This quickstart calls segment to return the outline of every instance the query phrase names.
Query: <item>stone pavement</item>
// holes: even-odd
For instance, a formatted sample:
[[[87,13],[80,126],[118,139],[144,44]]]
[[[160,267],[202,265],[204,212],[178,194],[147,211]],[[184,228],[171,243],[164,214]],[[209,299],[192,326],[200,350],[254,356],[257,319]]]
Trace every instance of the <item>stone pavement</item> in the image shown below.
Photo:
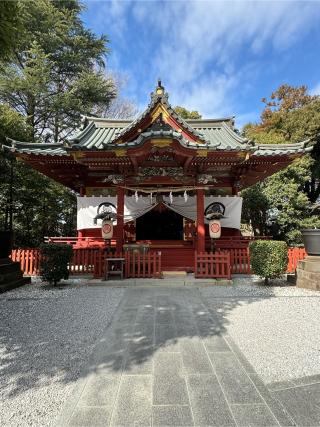
[[[320,425],[320,388],[299,391],[299,387],[280,387],[276,390],[269,390],[264,384],[231,338],[227,336],[220,316],[202,300],[199,290],[188,288],[158,288],[147,288],[127,289],[111,324],[97,344],[87,367],[73,394],[66,403],[57,422],[57,426],[243,426],[267,426]],[[304,405],[305,398],[308,403]]]

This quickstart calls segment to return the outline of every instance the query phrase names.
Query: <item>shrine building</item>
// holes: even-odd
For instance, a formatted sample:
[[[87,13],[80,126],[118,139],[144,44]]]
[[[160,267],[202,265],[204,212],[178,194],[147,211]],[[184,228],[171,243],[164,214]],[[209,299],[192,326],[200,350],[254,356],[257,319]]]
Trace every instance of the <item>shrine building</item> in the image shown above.
[[[234,118],[185,120],[176,113],[168,101],[168,95],[159,81],[146,110],[135,121],[88,117],[84,119],[83,129],[68,141],[57,143],[30,143],[8,140],[4,148],[33,168],[77,193],[77,236],[49,237],[49,241],[71,243],[78,248],[108,247],[120,253],[131,245],[143,245],[162,254],[163,269],[193,271],[194,254],[212,250],[212,241],[209,236],[208,221],[211,208],[221,210],[221,237],[215,241],[215,247],[227,248],[236,242],[245,242],[240,231],[242,200],[238,195],[239,191],[256,183],[286,167],[295,159],[312,150],[305,142],[290,144],[258,144],[239,135],[234,126]],[[101,213],[107,208],[113,210],[113,231],[111,239],[105,240],[102,236]]]

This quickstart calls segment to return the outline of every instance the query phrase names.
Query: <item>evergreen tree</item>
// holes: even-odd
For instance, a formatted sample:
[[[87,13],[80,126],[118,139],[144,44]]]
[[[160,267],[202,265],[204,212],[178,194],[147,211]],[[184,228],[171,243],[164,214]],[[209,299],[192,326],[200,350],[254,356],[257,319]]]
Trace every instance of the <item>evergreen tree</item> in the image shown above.
[[[0,101],[7,104],[12,108],[26,117],[30,132],[29,136],[31,140],[41,139],[57,141],[69,135],[80,125],[81,114],[94,114],[100,108],[106,108],[115,96],[116,92],[112,79],[105,77],[104,71],[106,54],[108,53],[107,40],[105,36],[98,38],[89,30],[84,27],[79,15],[82,8],[81,4],[75,0],[62,1],[48,0],[20,0],[20,11],[23,21],[23,28],[10,63],[3,67],[0,73]]]
[[[8,12],[19,9],[19,28],[15,25],[14,43],[6,43],[0,31],[0,51],[6,50],[6,61],[2,60],[0,71],[0,143],[5,143],[5,136],[24,141],[57,141],[70,135],[80,124],[81,114],[93,114],[100,109],[106,109],[115,96],[115,88],[112,79],[105,77],[104,70],[108,42],[105,36],[98,38],[89,30],[84,27],[79,17],[83,6],[76,0],[21,0],[17,2],[0,2],[0,13],[2,18],[5,3],[9,4]],[[75,231],[76,209],[75,194],[2,151],[0,155],[0,227],[11,228],[11,216],[14,220],[15,246],[38,246],[43,240],[44,235],[74,235]],[[8,33],[8,39],[13,35]]]
[[[257,219],[262,217],[269,218],[271,225],[269,229],[275,238],[283,239],[293,245],[301,242],[301,235],[300,230],[303,228],[320,226],[319,216],[312,214],[312,206],[319,196],[320,192],[320,97],[309,95],[306,86],[292,87],[288,85],[282,85],[276,91],[272,93],[270,99],[262,99],[265,107],[261,115],[261,121],[257,124],[248,124],[244,129],[245,136],[259,143],[295,143],[310,138],[310,143],[314,145],[312,153],[293,162],[288,168],[273,175],[262,182],[242,192],[244,199],[244,219],[252,222],[257,233],[264,234],[267,230],[261,223],[257,224]],[[255,197],[260,203],[254,203]]]
[[[17,44],[22,27],[21,17],[20,12],[20,5],[19,1],[5,0],[0,1],[0,60],[8,60],[12,55],[13,51]]]

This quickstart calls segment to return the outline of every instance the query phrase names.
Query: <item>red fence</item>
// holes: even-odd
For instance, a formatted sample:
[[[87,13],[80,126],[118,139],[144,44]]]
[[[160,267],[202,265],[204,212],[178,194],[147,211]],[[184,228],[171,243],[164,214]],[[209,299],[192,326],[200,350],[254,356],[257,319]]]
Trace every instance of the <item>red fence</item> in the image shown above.
[[[132,252],[125,252],[125,277],[130,278],[161,278],[161,254],[158,252],[150,252],[149,253],[143,254]]]
[[[288,260],[287,273],[294,273],[297,266],[298,262],[299,261],[303,259],[307,256],[305,249],[303,248],[302,248],[293,247],[288,249]]]
[[[204,252],[195,254],[195,273],[194,271],[195,278],[224,278],[229,279],[231,278],[231,274],[230,253],[226,251],[224,252],[220,252],[210,253]]]
[[[125,260],[125,265],[124,278],[161,278],[161,253],[151,251],[146,254],[142,254],[128,251],[123,254],[109,253],[103,250],[95,250],[93,261],[94,266],[93,273],[95,278],[100,278],[105,276],[106,258],[119,258],[123,257]]]
[[[234,274],[250,274],[251,272],[250,259],[249,248],[247,247],[245,248],[232,248],[229,250],[230,254],[231,273]]]
[[[12,251],[11,257],[12,261],[16,262],[20,262],[20,267],[22,271],[25,275],[32,276],[39,275],[40,263],[40,253],[39,249],[17,249]]]
[[[73,257],[69,267],[70,274],[83,275],[94,275],[94,277],[104,277],[105,269],[105,261],[106,257],[125,257],[125,277],[144,278],[161,276],[161,254],[156,251],[151,251],[145,255],[129,252],[123,254],[111,254],[101,249],[79,248],[73,250]],[[249,248],[229,248],[231,249],[219,250],[214,253],[207,252],[196,255],[195,262],[195,277],[206,277],[205,275],[210,273],[211,277],[227,277],[227,272],[220,269],[220,264],[225,265],[227,253],[229,256],[229,269],[232,274],[251,274]],[[25,275],[33,276],[39,275],[40,259],[40,254],[39,249],[17,249],[12,251],[12,260],[20,263],[21,269]],[[288,263],[287,272],[292,273],[295,271],[298,261],[306,257],[306,253],[304,248],[288,248]]]

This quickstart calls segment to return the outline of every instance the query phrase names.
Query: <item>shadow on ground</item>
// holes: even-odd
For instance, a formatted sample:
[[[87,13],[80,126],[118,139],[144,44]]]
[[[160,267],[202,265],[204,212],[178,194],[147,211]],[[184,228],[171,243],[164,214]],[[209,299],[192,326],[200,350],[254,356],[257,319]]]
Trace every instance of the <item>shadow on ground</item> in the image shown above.
[[[18,396],[25,388],[36,388],[51,380],[66,384],[82,381],[59,420],[58,425],[98,425],[101,421],[105,425],[149,425],[152,418],[153,425],[212,425],[254,425],[320,425],[320,411],[316,403],[309,408],[309,413],[302,416],[298,406],[293,408],[289,398],[294,395],[300,403],[308,391],[300,395],[295,388],[298,384],[284,384],[267,389],[239,349],[227,333],[229,314],[240,305],[253,304],[261,300],[274,297],[272,288],[258,296],[245,296],[239,287],[217,287],[216,296],[209,301],[195,288],[145,288],[127,289],[109,327],[104,330],[95,328],[104,300],[107,308],[103,287],[74,291],[71,296],[52,299],[51,303],[41,306],[41,301],[33,298],[6,300],[15,315],[10,325],[2,318],[0,341],[2,348],[6,348],[0,373],[0,383],[9,377],[11,383],[6,397]],[[312,391],[320,399],[320,390],[318,380],[313,379]],[[81,341],[80,347],[84,349],[86,341],[88,350],[77,354],[77,344]],[[81,371],[73,369],[75,365],[84,367]],[[5,333],[9,327],[11,334]],[[66,360],[66,351],[70,356]]]

